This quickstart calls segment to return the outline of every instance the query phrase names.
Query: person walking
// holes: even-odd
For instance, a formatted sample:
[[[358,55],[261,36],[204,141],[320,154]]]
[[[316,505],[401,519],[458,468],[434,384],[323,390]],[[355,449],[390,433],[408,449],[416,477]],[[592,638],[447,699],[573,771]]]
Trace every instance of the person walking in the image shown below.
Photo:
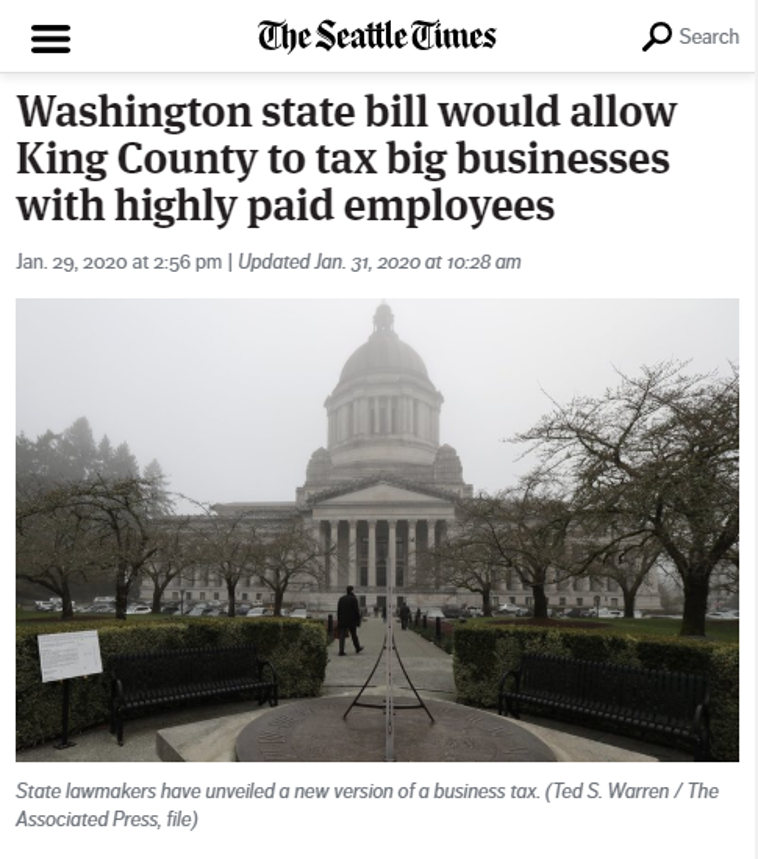
[[[339,640],[339,656],[345,655],[345,640],[349,631],[356,653],[360,653],[364,648],[360,645],[357,633],[357,628],[361,623],[361,613],[358,598],[353,594],[354,588],[349,585],[346,590],[346,594],[339,599],[337,609],[337,617]]]
[[[409,620],[411,615],[411,611],[407,603],[403,603],[400,609],[401,628],[405,631],[408,627]]]

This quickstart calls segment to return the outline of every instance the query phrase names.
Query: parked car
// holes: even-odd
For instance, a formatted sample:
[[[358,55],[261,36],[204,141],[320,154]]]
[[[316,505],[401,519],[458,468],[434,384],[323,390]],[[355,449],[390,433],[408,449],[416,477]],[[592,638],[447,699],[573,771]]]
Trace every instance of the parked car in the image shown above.
[[[135,615],[138,614],[147,614],[151,613],[151,607],[146,605],[134,605],[127,607],[126,613]]]
[[[288,616],[292,618],[307,618],[308,614],[307,613],[307,609],[303,608],[295,608],[290,611]]]
[[[444,619],[445,615],[441,608],[434,608],[428,609],[421,614],[426,614],[427,618],[431,620],[439,617]]]
[[[457,606],[443,606],[442,611],[445,618],[454,619],[462,617],[464,614],[463,610]]]
[[[499,606],[496,611],[497,614],[512,614],[514,615],[518,613],[519,607],[514,604],[506,603]]]
[[[58,606],[54,603],[50,601],[35,601],[35,610],[39,611],[50,612],[57,610]]]
[[[254,606],[249,609],[246,615],[248,617],[261,617],[267,614],[266,609],[262,606]]]
[[[586,616],[585,611],[579,608],[575,607],[570,609],[569,609],[564,612],[564,617],[569,618],[580,618]]]
[[[94,602],[90,610],[91,613],[100,614],[100,613],[104,614],[106,613],[110,614],[115,613],[116,609],[115,607],[115,603],[112,604],[108,603],[104,603],[94,604]]]

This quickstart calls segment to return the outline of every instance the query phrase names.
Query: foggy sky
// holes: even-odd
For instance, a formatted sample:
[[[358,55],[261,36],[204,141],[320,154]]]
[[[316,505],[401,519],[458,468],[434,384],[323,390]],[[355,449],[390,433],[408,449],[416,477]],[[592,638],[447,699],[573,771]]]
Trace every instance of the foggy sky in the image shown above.
[[[33,439],[49,428],[59,433],[81,415],[88,417],[97,442],[106,433],[114,446],[126,440],[142,466],[156,457],[169,477],[172,489],[203,502],[290,501],[303,481],[311,452],[326,444],[327,423],[324,402],[336,385],[345,361],[372,333],[372,317],[380,300],[68,300],[21,300],[17,302],[17,429]],[[563,403],[575,394],[598,395],[616,380],[614,367],[627,373],[669,359],[692,359],[691,370],[728,372],[728,362],[738,360],[738,305],[737,301],[445,300],[387,300],[395,314],[395,333],[422,356],[434,386],[443,394],[440,441],[456,448],[462,460],[464,479],[478,490],[496,491],[511,485],[526,466],[517,460],[520,448],[503,440],[528,428],[552,407],[547,395]]]

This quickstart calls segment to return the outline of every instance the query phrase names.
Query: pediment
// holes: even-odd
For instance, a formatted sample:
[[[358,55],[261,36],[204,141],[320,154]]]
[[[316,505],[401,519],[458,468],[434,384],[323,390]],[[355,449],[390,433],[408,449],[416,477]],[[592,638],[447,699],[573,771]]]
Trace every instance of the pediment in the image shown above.
[[[383,503],[404,504],[439,502],[440,498],[436,496],[408,489],[384,482],[379,482],[372,485],[363,487],[357,490],[334,496],[329,499],[329,503],[338,503],[359,504],[375,502]]]
[[[313,515],[315,519],[352,518],[388,518],[393,517],[404,518],[437,516],[441,518],[453,516],[454,502],[448,496],[425,491],[421,488],[411,488],[388,481],[378,480],[352,488],[345,488],[321,497],[313,503]]]

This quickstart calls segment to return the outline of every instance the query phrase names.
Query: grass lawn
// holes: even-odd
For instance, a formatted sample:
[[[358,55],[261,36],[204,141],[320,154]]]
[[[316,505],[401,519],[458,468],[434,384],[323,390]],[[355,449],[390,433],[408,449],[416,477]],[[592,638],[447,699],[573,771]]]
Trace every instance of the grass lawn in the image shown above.
[[[198,620],[214,619],[212,618],[198,618],[187,615],[182,616],[162,614],[158,615],[149,614],[128,614],[124,620],[117,621],[114,613],[79,614],[75,613],[70,621],[77,623],[88,623],[95,622],[99,624],[109,621],[116,623],[128,623],[132,624],[144,622],[154,622],[158,621],[169,622],[180,620],[191,622]],[[59,613],[21,610],[16,609],[16,625],[22,625],[61,623],[62,631],[65,631],[65,625]],[[237,619],[246,621],[259,619],[237,615]],[[222,619],[227,617],[223,614]]]
[[[47,623],[62,622],[60,613],[56,612],[42,612],[34,610],[24,610],[16,609],[16,623]],[[99,620],[115,620],[115,614],[75,614],[71,620],[75,622]],[[148,614],[146,615],[129,615],[128,620],[140,620],[145,617],[154,619],[157,617],[171,617],[166,615],[162,616],[155,616]]]
[[[652,618],[638,619],[615,619],[608,624],[613,628],[617,627],[632,634],[646,634],[658,636],[673,635],[677,636],[682,623],[678,618]],[[739,643],[739,620],[711,620],[706,618],[706,635],[708,639],[736,644]]]

